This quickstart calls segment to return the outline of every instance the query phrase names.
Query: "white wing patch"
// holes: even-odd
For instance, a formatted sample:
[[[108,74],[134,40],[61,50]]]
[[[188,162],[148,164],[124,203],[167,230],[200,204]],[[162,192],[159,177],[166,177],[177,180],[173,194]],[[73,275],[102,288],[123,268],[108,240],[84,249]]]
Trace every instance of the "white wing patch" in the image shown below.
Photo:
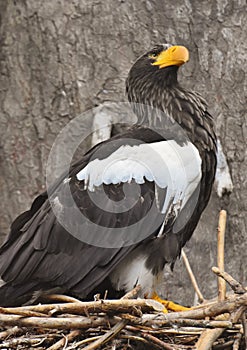
[[[217,150],[218,148],[217,155],[217,166],[215,180],[217,193],[220,198],[222,197],[224,193],[231,193],[233,190],[233,185],[230,173],[225,155],[223,151],[221,143],[219,139],[217,141]]]
[[[77,180],[85,182],[85,187],[94,192],[94,188],[103,184],[115,184],[129,182],[133,180],[138,184],[144,184],[145,180],[154,181],[160,188],[167,188],[167,193],[162,212],[166,211],[172,198],[173,204],[179,203],[180,208],[184,206],[188,199],[196,188],[201,178],[201,159],[198,150],[193,144],[189,142],[185,145],[181,146],[174,140],[170,140],[148,144],[143,144],[131,146],[127,145],[122,146],[105,159],[95,159],[92,161],[77,174]]]

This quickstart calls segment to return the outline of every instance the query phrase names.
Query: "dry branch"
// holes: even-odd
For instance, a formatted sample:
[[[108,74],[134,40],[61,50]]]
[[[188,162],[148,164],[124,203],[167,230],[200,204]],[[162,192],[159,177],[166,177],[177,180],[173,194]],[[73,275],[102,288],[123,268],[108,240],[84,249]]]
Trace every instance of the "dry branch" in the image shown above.
[[[91,344],[90,344],[83,349],[85,350],[91,350],[96,349],[108,342],[120,333],[123,328],[127,325],[128,321],[124,320],[122,320],[115,325],[115,326],[102,336]]]
[[[164,342],[150,334],[145,333],[144,332],[143,337],[146,339],[150,341],[151,341],[151,344],[152,342],[154,346],[158,346],[159,349],[170,350],[174,350],[174,347]]]
[[[219,216],[218,228],[217,243],[217,260],[218,266],[220,270],[224,271],[224,253],[225,239],[226,217],[226,211],[221,209]],[[198,350],[210,350],[215,340],[223,333],[224,329],[220,328],[216,328],[211,330],[205,330],[201,335],[196,345]],[[218,300],[221,302],[225,300],[226,296],[226,284],[225,280],[218,276]],[[228,320],[230,315],[220,315],[217,319],[224,320]]]
[[[243,313],[241,317],[241,319],[243,327],[244,339],[246,349],[247,347],[247,324],[246,315]]]
[[[88,302],[78,302],[74,303],[72,302],[65,304],[51,304],[37,305],[25,306],[18,308],[3,308],[4,313],[26,316],[26,312],[36,312],[48,315],[52,313],[52,315],[57,314],[70,313],[82,315],[87,315],[90,313],[110,312],[119,313],[123,313],[133,311],[134,313],[136,308],[141,308],[142,312],[151,311],[162,311],[164,308],[162,304],[154,300],[150,299],[122,299],[118,300],[103,300]]]
[[[182,249],[181,253],[185,266],[190,278],[191,282],[198,297],[199,302],[201,303],[205,301],[205,300],[201,292],[195,277],[191,267],[188,259],[184,250]]]
[[[226,219],[227,215],[225,210],[221,210],[220,212],[218,226],[218,233],[217,242],[218,240],[217,249],[217,260],[218,268],[222,271],[224,271],[224,253],[225,239]],[[218,296],[220,301],[224,300],[226,296],[226,285],[225,281],[222,277],[218,277]]]
[[[11,336],[17,335],[18,333],[22,333],[23,330],[20,328],[16,326],[13,327],[8,329],[2,332],[0,332],[0,340],[3,340]]]
[[[124,319],[120,321],[116,324],[116,325],[101,337],[93,342],[93,343],[89,345],[84,349],[87,350],[91,350],[96,349],[109,341],[113,338],[118,334],[119,334],[124,327],[128,324],[128,320]],[[123,296],[120,300],[127,300],[131,299],[136,296],[141,289],[141,286],[138,285],[131,291]]]
[[[188,311],[174,312],[175,313],[164,314],[164,316],[168,320],[172,320],[182,318],[200,319],[204,319],[206,317],[214,317],[221,314],[225,313],[232,312],[241,306],[247,306],[247,293],[240,296],[234,296],[229,300],[222,301],[220,302],[209,303],[208,307],[206,302],[204,305],[199,308],[195,308]]]
[[[0,313],[4,314],[8,314],[19,315],[25,317],[44,317],[49,316],[44,313],[30,310],[26,309],[23,308],[25,307],[15,308],[6,308],[0,307]]]
[[[161,317],[159,319],[155,318],[155,315],[149,314],[151,315],[144,314],[141,319],[136,322],[135,321],[134,319],[130,320],[133,323],[139,324],[147,326],[155,326],[160,328],[165,327],[192,327],[209,328],[213,328],[217,327],[222,328],[232,328],[234,324],[230,321],[212,320],[213,321],[208,320],[186,319],[180,318],[182,319],[167,320]]]
[[[61,318],[49,317],[46,318],[42,317],[32,317],[24,318],[18,315],[10,315],[0,314],[0,325],[11,326],[16,325],[20,327],[31,327],[47,329],[60,329],[64,330],[69,329],[81,329],[94,328],[106,325],[107,321],[105,317],[95,317],[97,316],[87,317],[82,316],[80,317],[65,317]]]
[[[247,291],[243,286],[243,285],[234,279],[231,275],[224,271],[223,271],[216,267],[212,267],[212,271],[217,275],[222,278],[227,282],[234,292],[238,294],[242,294],[246,292]]]
[[[68,343],[68,341],[74,340],[76,337],[80,335],[80,331],[79,330],[76,330],[72,331],[57,342],[48,348],[47,350],[58,350],[64,347],[65,347],[66,343]]]
[[[242,334],[240,333],[238,333],[235,340],[233,344],[233,350],[239,350],[241,340],[242,336]]]
[[[31,339],[27,337],[21,337],[23,338],[14,339],[8,340],[10,341],[5,341],[4,343],[0,344],[0,349],[7,349],[20,346],[24,346],[26,348],[28,347],[29,349],[36,346],[42,345],[46,340],[45,338],[39,338]]]

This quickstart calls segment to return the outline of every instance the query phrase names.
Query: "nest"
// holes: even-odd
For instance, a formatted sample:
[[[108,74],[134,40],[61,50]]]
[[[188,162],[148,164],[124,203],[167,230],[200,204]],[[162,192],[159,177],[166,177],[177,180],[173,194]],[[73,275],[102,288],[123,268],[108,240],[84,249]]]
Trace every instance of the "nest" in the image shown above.
[[[241,350],[246,349],[247,341],[247,324],[245,316],[247,305],[247,289],[232,277],[224,271],[224,238],[226,213],[221,211],[219,220],[218,239],[218,267],[211,270],[218,276],[218,299],[204,300],[184,252],[182,254],[186,266],[193,286],[201,304],[186,311],[165,313],[163,303],[150,299],[136,299],[141,286],[138,286],[119,300],[113,300],[101,299],[90,302],[83,302],[73,298],[64,296],[49,296],[51,303],[10,308],[0,308],[0,349],[46,349],[50,350],[63,349],[69,350],[76,349],[158,349],[175,350],[182,349],[215,350],[226,349]],[[226,294],[226,282],[232,289],[232,293]]]

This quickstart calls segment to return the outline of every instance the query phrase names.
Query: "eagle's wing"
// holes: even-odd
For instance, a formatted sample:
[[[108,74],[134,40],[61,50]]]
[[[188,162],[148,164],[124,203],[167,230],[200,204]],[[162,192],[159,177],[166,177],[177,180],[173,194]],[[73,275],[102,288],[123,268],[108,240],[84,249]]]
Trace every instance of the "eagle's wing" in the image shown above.
[[[10,290],[14,301],[24,294],[39,289],[46,289],[58,286],[82,298],[102,282],[122,259],[141,242],[150,237],[161,235],[166,231],[166,225],[174,221],[196,190],[201,178],[201,160],[197,149],[189,142],[180,144],[173,140],[164,140],[151,131],[145,136],[146,130],[138,129],[102,143],[94,148],[72,167],[69,176],[63,177],[46,193],[37,198],[29,211],[19,216],[13,223],[10,235],[0,250],[0,274],[6,285],[0,289],[1,301],[4,305],[4,296],[10,301]],[[148,143],[143,143],[143,138]]]

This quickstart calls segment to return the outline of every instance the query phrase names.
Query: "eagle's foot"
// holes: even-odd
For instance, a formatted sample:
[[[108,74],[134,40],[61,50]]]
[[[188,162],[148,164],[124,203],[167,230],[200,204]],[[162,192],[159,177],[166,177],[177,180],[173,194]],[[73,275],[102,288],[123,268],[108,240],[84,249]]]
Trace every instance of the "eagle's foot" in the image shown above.
[[[186,311],[191,309],[187,307],[182,306],[171,301],[160,298],[156,292],[154,292],[152,296],[152,299],[157,301],[163,305],[164,305],[164,309],[163,312],[166,313],[168,312],[168,310],[175,312]]]

